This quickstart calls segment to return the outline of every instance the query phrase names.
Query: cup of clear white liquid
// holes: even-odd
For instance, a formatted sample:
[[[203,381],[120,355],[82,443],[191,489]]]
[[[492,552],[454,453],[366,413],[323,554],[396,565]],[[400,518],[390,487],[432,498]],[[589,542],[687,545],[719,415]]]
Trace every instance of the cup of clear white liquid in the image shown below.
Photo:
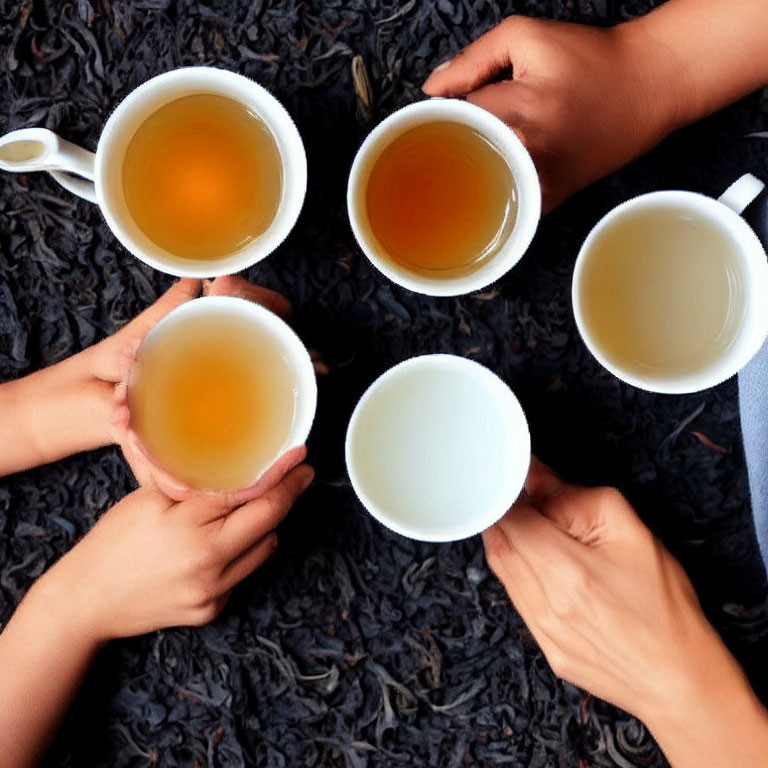
[[[696,392],[716,385],[736,374],[758,351],[768,335],[768,263],[762,242],[740,214],[764,189],[764,183],[749,173],[734,182],[718,200],[688,191],[661,191],[639,196],[618,206],[601,219],[587,237],[576,260],[572,286],[573,309],[578,330],[591,353],[609,371],[626,383],[649,391],[672,394]]]
[[[479,363],[454,355],[434,354],[412,358],[393,367],[376,379],[359,401],[350,420],[345,447],[347,468],[354,490],[370,514],[393,531],[410,538],[429,542],[445,542],[463,539],[483,531],[499,520],[516,500],[523,487],[530,461],[530,436],[524,412],[512,390],[500,378]]]

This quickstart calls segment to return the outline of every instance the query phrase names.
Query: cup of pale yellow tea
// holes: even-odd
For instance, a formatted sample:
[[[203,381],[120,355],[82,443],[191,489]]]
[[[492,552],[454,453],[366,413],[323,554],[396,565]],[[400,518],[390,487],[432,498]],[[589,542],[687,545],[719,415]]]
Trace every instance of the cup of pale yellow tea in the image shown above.
[[[299,133],[282,105],[261,86],[239,74],[209,67],[189,67],[162,74],[139,86],[120,103],[104,126],[95,155],[42,128],[20,129],[0,138],[0,169],[21,172],[46,170],[68,190],[99,204],[113,233],[137,258],[162,271],[179,276],[208,277],[240,271],[269,255],[291,231],[302,206],[306,189],[306,157]]]
[[[412,358],[386,371],[364,392],[349,421],[345,449],[347,469],[356,494],[374,518],[397,533],[418,540],[441,542],[458,540],[477,534],[496,523],[515,501],[523,487],[530,461],[530,437],[525,415],[515,395],[501,379],[479,363],[454,355],[434,354]]]
[[[758,237],[739,214],[762,191],[764,184],[749,174],[736,181],[718,200],[688,191],[659,191],[635,198],[610,211],[589,233],[576,260],[572,288],[573,309],[580,334],[590,351],[605,368],[627,383],[649,391],[674,394],[698,391],[719,384],[739,371],[761,347],[768,333],[768,261]]]
[[[347,207],[352,228],[359,245],[374,266],[397,284],[419,293],[440,296],[463,294],[478,290],[500,278],[523,256],[535,233],[541,211],[541,193],[537,174],[528,152],[510,128],[492,114],[470,103],[452,99],[433,99],[404,107],[380,123],[363,142],[352,165],[347,190]]]
[[[146,451],[163,470],[189,487],[216,491],[239,490],[254,485],[283,453],[306,442],[316,409],[316,384],[313,366],[305,347],[286,323],[258,304],[240,298],[216,296],[191,300],[171,312],[157,324],[142,343],[127,386],[130,423]]]

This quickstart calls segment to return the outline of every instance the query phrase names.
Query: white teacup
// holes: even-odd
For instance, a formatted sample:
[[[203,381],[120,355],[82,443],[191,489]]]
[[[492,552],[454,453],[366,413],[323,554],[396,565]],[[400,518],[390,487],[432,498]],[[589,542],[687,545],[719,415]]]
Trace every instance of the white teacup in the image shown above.
[[[455,541],[477,534],[497,522],[513,504],[524,485],[530,461],[530,437],[525,415],[515,395],[501,379],[481,364],[454,355],[436,354],[412,358],[386,371],[367,390],[355,408],[348,427],[345,449],[347,469],[354,489],[362,503],[377,520],[395,532],[413,539],[435,542]]]
[[[305,197],[307,178],[306,156],[301,138],[291,118],[280,102],[260,85],[237,73],[210,67],[188,67],[158,75],[139,86],[122,101],[109,118],[101,134],[95,154],[70,143],[47,129],[32,128],[15,131],[0,138],[0,169],[15,172],[47,171],[66,189],[100,206],[108,225],[120,242],[135,256],[152,267],[172,275],[202,278],[234,273],[254,264],[266,257],[286,238],[297,220]],[[166,104],[182,97],[200,93],[220,95],[243,104],[266,124],[276,142],[282,163],[282,191],[277,211],[268,229],[242,249],[222,258],[201,260],[184,258],[172,254],[153,243],[134,221],[126,205],[122,181],[123,160],[127,147],[136,131],[151,114]]]
[[[589,233],[576,259],[572,285],[573,309],[578,330],[591,353],[609,371],[624,382],[648,391],[669,394],[691,393],[717,385],[737,373],[760,349],[768,334],[768,262],[761,242],[740,214],[764,188],[764,183],[749,173],[733,183],[718,200],[691,191],[662,191],[641,195],[618,206],[603,217]],[[596,299],[587,295],[584,286],[585,269],[594,252],[593,247],[600,236],[614,225],[635,214],[667,208],[689,212],[692,219],[704,219],[729,238],[741,273],[743,311],[742,320],[731,342],[697,370],[678,375],[662,371],[639,372],[622,366],[604,349],[589,328],[585,318],[585,306]]]
[[[537,173],[530,155],[512,130],[495,116],[481,108],[463,100],[435,98],[403,107],[382,121],[368,136],[360,147],[352,165],[347,188],[347,204],[351,227],[359,245],[373,265],[393,282],[414,292],[436,296],[451,296],[465,294],[481,289],[502,277],[522,258],[535,234],[541,213],[541,191]],[[515,180],[518,194],[518,205],[516,221],[509,234],[495,253],[476,267],[458,276],[432,276],[409,270],[388,258],[366,224],[366,214],[361,204],[360,185],[365,183],[367,170],[372,160],[398,135],[419,125],[438,121],[460,123],[475,130],[495,147],[507,163]]]
[[[158,322],[144,339],[138,353],[138,364],[131,372],[128,383],[129,390],[136,382],[142,358],[142,352],[167,335],[185,327],[190,320],[218,318],[232,316],[244,321],[243,328],[253,328],[254,332],[269,338],[287,365],[293,390],[294,402],[294,414],[290,427],[282,443],[273,455],[260,466],[255,466],[251,477],[244,487],[249,487],[257,483],[279,458],[289,451],[305,444],[310,432],[316,411],[317,391],[315,372],[307,349],[291,327],[275,314],[257,303],[237,297],[225,296],[206,296],[189,301],[176,308]],[[168,470],[158,461],[162,470]]]

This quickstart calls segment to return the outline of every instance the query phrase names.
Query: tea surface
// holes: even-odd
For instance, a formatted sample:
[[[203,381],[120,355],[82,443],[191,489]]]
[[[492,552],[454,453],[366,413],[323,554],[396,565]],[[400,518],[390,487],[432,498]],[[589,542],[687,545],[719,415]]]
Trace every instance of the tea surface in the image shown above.
[[[268,228],[277,211],[282,189],[282,165],[275,139],[263,121],[238,102],[222,96],[202,93],[183,97],[167,104],[151,114],[135,133],[127,148],[123,163],[123,188],[127,206],[137,225],[156,245],[179,257],[193,259],[214,259],[228,256],[245,246]]]
[[[744,296],[743,277],[731,237],[715,224],[683,207],[671,209],[665,206],[647,210],[622,218],[604,231],[594,243],[584,266],[582,289],[582,302],[585,324],[605,356],[623,369],[638,374],[679,376],[701,370],[720,356],[732,343],[742,323]]]
[[[469,270],[496,252],[514,225],[517,211],[517,191],[511,170],[499,151],[478,132],[463,124],[441,121],[416,126],[395,137],[373,161],[363,186],[366,216],[371,232],[389,258],[402,266],[418,271],[443,271],[455,273]]]
[[[295,391],[291,371],[277,344],[251,321],[222,310],[219,314],[192,317],[166,330],[161,328],[140,351],[135,377],[130,386],[129,399],[132,426],[159,464],[173,476],[193,487],[219,490],[247,487],[271,464],[284,445],[293,423],[295,408]]]

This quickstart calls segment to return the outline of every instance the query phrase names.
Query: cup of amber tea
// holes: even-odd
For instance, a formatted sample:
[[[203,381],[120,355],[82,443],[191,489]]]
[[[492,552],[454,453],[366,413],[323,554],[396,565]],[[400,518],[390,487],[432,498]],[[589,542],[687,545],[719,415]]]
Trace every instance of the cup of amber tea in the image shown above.
[[[214,491],[240,490],[254,485],[282,454],[305,443],[315,415],[317,391],[314,371],[308,352],[291,328],[277,316],[258,304],[235,297],[215,296],[194,299],[173,310],[154,327],[141,345],[127,385],[130,424],[146,453],[168,474],[189,487]]]
[[[529,154],[512,130],[492,114],[468,102],[452,99],[433,99],[405,106],[380,123],[363,142],[352,165],[346,196],[351,227],[361,248],[373,265],[397,284],[416,292],[436,296],[459,295],[479,290],[503,276],[525,253],[536,231],[541,211],[541,194],[538,176]]]
[[[138,87],[119,104],[104,126],[95,154],[79,147],[42,128],[23,129],[0,137],[0,169],[21,172],[47,170],[63,187],[99,205],[112,232],[131,253],[154,268],[176,276],[209,277],[237,272],[265,258],[284,240],[296,222],[304,200],[307,176],[305,151],[299,133],[283,106],[261,86],[240,74],[209,67],[189,67],[161,74]]]

